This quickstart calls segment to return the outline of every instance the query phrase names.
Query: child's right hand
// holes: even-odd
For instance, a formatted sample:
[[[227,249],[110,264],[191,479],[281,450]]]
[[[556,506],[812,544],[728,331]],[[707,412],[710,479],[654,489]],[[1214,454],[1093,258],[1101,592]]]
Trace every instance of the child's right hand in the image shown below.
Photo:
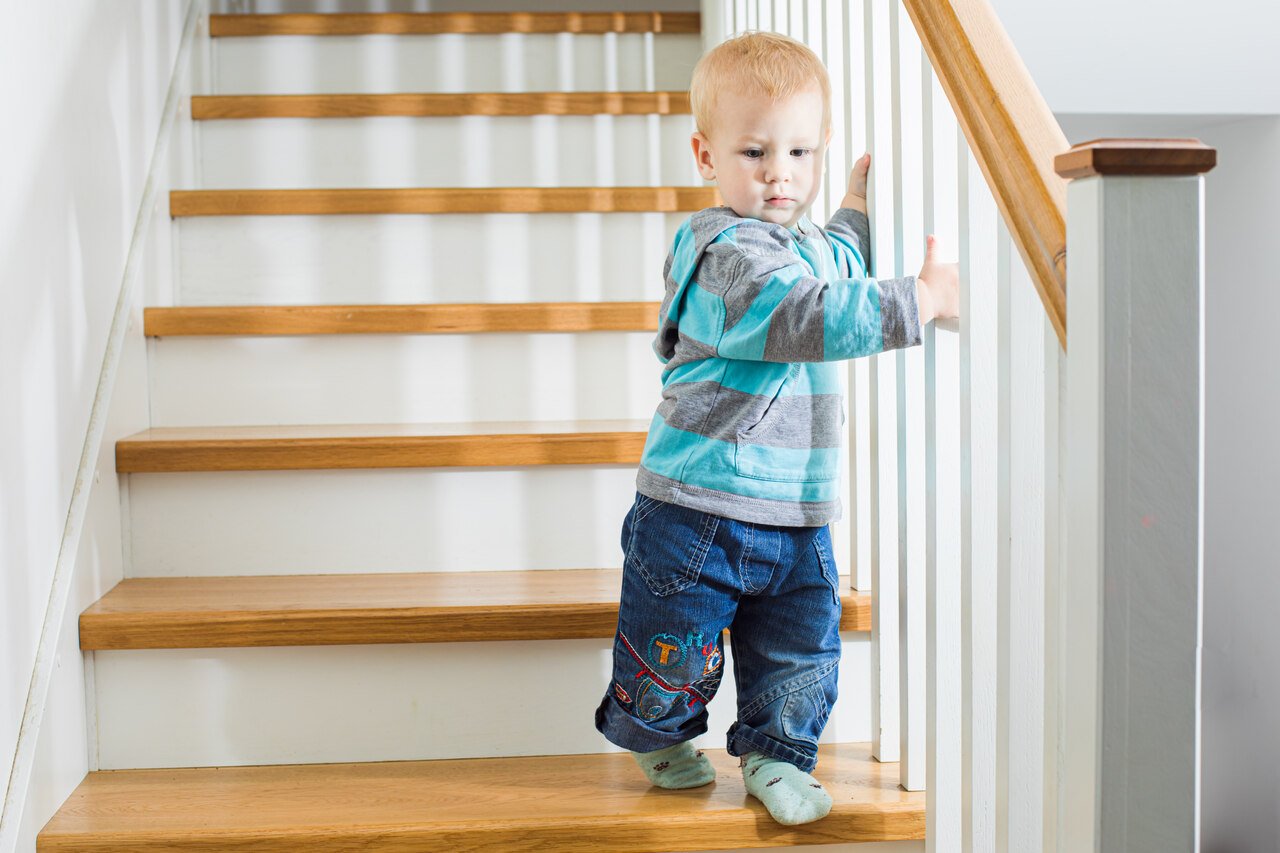
[[[928,234],[926,256],[923,267],[917,277],[917,297],[920,322],[922,326],[936,319],[947,319],[959,317],[959,286],[958,263],[941,263],[936,259],[937,247],[937,238]]]

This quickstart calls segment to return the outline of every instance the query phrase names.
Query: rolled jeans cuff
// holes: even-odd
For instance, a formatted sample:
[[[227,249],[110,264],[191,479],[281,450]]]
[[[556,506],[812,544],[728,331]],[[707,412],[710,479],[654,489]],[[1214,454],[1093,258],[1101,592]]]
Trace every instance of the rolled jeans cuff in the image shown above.
[[[691,740],[707,731],[707,716],[705,712],[686,722],[678,732],[659,731],[629,713],[610,695],[606,695],[597,709],[595,717],[596,728],[611,743],[635,752],[651,752]]]
[[[750,752],[761,752],[774,758],[792,764],[802,771],[808,773],[816,767],[817,761],[816,755],[806,754],[747,725],[735,721],[729,730],[727,750],[730,755],[742,756]]]

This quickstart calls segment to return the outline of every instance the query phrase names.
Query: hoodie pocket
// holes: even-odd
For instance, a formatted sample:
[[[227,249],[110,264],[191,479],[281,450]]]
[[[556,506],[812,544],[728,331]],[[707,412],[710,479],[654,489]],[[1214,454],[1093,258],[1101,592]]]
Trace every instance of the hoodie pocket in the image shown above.
[[[786,401],[795,399],[792,395],[802,365],[793,364],[758,422],[737,436],[735,451],[735,469],[739,476],[768,481],[806,483],[828,482],[838,479],[838,447],[834,449],[812,447],[811,436],[804,430],[791,434],[786,425],[787,418],[800,416]]]

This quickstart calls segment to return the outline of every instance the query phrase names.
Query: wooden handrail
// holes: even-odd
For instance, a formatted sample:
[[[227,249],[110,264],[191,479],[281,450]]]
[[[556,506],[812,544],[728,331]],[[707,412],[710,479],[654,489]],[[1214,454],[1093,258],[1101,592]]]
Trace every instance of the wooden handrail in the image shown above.
[[[987,0],[903,0],[930,60],[949,99],[1037,289],[1062,346],[1066,348],[1066,181],[1055,173],[1054,158],[1070,147],[1061,129]]]

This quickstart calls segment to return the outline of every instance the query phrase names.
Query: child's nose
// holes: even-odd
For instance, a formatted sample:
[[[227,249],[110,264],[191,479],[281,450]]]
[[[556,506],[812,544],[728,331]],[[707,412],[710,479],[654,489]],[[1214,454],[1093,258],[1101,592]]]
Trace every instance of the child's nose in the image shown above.
[[[783,182],[789,180],[790,174],[789,164],[786,158],[772,157],[766,161],[765,170],[765,179],[766,183]]]

